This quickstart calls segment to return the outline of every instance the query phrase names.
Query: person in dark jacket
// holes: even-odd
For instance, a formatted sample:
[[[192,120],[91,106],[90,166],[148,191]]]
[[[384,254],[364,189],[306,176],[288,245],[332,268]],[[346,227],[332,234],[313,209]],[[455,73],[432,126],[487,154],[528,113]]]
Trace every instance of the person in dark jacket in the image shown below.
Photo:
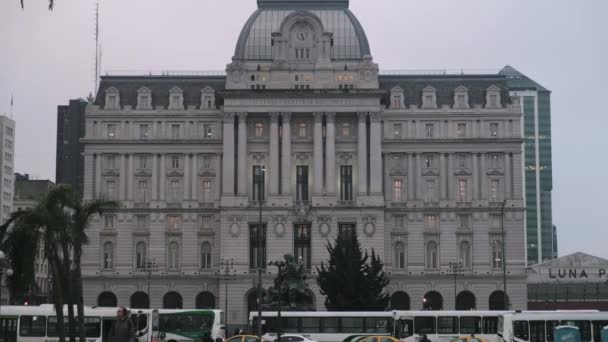
[[[135,328],[132,322],[129,318],[128,311],[125,307],[120,307],[117,312],[117,319],[112,325],[109,335],[108,342],[136,342],[135,333]]]

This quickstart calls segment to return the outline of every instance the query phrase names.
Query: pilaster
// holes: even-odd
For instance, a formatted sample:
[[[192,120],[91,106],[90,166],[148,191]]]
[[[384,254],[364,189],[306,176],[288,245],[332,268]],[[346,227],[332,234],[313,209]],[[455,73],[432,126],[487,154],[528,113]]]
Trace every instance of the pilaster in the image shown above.
[[[368,177],[367,172],[368,168],[367,153],[367,120],[368,112],[357,112],[358,120],[358,137],[357,135],[358,143],[358,161],[358,192],[359,196],[364,196],[368,194]]]
[[[276,113],[270,113],[270,159],[269,172],[269,192],[270,196],[279,194],[279,183],[280,179],[279,164],[279,132],[278,123],[280,114],[275,112]]]
[[[326,168],[325,166],[326,174],[326,192],[328,195],[332,195],[336,193],[336,183],[335,176],[336,176],[335,165],[335,113],[331,112],[326,114]]]
[[[238,113],[238,153],[237,164],[238,162],[237,171],[238,176],[237,179],[237,192],[238,196],[245,197],[247,196],[247,137],[247,113],[243,112],[244,113]]]
[[[370,161],[369,159],[370,166],[370,195],[382,197],[382,150],[381,113],[370,113]]]
[[[313,195],[321,195],[323,191],[323,146],[322,125],[323,113],[317,112],[312,114],[314,118],[313,137]]]
[[[281,189],[283,195],[290,195],[291,193],[292,178],[291,155],[291,127],[290,123],[291,113],[282,113],[282,157],[282,185]]]
[[[235,172],[235,156],[234,133],[235,113],[225,113],[223,119],[223,157],[222,178],[223,182],[222,187],[222,191],[223,195],[234,196],[235,186],[235,180],[234,176]]]

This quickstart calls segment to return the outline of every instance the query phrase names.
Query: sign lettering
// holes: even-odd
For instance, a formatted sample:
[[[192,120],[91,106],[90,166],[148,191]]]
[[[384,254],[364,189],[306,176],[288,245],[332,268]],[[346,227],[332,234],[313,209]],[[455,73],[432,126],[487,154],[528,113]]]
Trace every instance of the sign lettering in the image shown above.
[[[579,269],[575,268],[569,269],[562,268],[560,269],[549,269],[549,279],[589,279],[589,274],[596,274],[599,279],[606,278],[606,269],[597,269],[597,273],[595,272],[588,271],[585,269]]]

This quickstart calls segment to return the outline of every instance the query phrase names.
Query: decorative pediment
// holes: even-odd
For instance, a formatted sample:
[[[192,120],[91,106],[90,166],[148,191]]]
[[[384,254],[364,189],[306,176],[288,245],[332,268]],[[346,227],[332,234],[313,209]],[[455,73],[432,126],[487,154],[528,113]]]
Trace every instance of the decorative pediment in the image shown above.
[[[171,94],[183,93],[183,90],[180,88],[176,86],[175,86],[173,87],[169,90],[170,95]]]
[[[151,92],[152,91],[148,88],[144,86],[143,86],[141,87],[137,90],[138,95],[139,94],[150,94]]]
[[[495,85],[492,85],[485,90],[488,92],[500,92],[501,90],[500,88]]]
[[[460,85],[462,86],[458,86],[454,91],[457,92],[468,92],[468,88],[465,88],[467,87]]]
[[[105,90],[106,95],[107,94],[118,94],[119,92],[120,91],[116,88],[114,87],[110,87]]]
[[[432,86],[429,85],[427,86],[423,89],[423,93],[431,93],[429,92],[435,93],[437,89]]]
[[[201,90],[201,93],[208,94],[216,93],[214,92],[216,91],[212,88],[208,86],[207,86]]]
[[[454,171],[454,175],[459,176],[470,176],[472,174],[470,170],[466,169],[460,169],[455,172]]]
[[[404,89],[399,86],[396,86],[390,89],[391,93],[403,93],[404,91]]]

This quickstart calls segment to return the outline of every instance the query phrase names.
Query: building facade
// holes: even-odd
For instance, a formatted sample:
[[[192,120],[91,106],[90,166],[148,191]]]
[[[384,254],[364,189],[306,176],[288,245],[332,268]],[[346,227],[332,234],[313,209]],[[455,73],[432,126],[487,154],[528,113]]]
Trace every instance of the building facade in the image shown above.
[[[75,189],[82,195],[83,191],[84,163],[84,146],[80,140],[85,135],[85,111],[88,102],[81,98],[80,99],[70,100],[68,105],[59,105],[57,111],[57,126],[56,149],[56,175],[55,179],[58,184],[66,184],[71,186]]]
[[[14,176],[13,174],[14,170],[15,132],[15,122],[11,119],[4,115],[0,115],[0,173],[1,177],[0,190],[1,195],[0,200],[0,220],[4,223],[10,215],[13,209]],[[5,284],[5,279],[0,278],[0,283],[1,299],[0,305],[8,303],[9,298],[9,294]]]
[[[55,184],[49,180],[36,180],[30,179],[28,174],[15,174],[15,188],[13,205],[15,211],[19,211],[33,208],[38,202]],[[29,297],[24,299],[30,304],[46,303],[49,297],[49,290],[50,288],[48,263],[44,256],[44,244],[40,243],[34,265],[36,288],[35,292]]]
[[[608,260],[582,253],[575,253],[570,255],[531,266],[528,269],[528,309],[533,310],[595,310],[608,311]]]
[[[526,286],[521,102],[511,95],[504,74],[450,75],[379,75],[364,31],[345,0],[327,1],[258,0],[258,9],[245,24],[225,76],[103,76],[95,102],[87,106],[84,143],[84,199],[106,196],[123,201],[124,209],[93,221],[82,265],[86,304],[167,307],[216,307],[226,310],[231,324],[246,324],[248,312],[255,308],[255,268],[292,253],[315,277],[317,266],[328,258],[326,243],[343,234],[357,234],[363,247],[382,256],[391,279],[388,289],[392,308],[431,309],[498,309],[503,307],[503,266],[506,260],[507,293],[512,309],[526,308]],[[215,276],[220,259],[232,259],[238,277],[228,284],[228,306],[225,302],[224,283]],[[152,274],[151,297],[147,296],[146,274],[140,268],[153,258],[159,269]],[[324,310],[324,299],[313,282],[310,300],[317,310]],[[277,270],[266,268],[263,285],[269,287]],[[458,263],[455,290],[452,263]]]
[[[534,265],[558,257],[556,228],[553,224],[552,217],[552,168],[550,91],[515,69],[508,65],[499,72],[506,76],[506,80],[511,96],[517,96],[522,105],[523,117],[524,157],[524,183],[526,207],[526,248],[528,265]]]

